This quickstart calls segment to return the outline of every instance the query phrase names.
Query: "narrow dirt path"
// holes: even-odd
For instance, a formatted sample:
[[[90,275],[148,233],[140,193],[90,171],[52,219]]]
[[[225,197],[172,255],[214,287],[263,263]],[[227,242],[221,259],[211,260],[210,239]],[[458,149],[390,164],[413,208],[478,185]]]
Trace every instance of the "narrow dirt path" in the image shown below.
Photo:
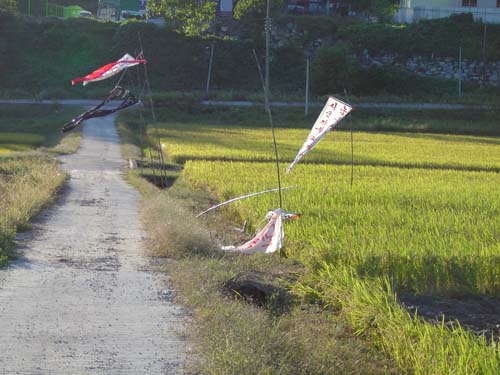
[[[173,304],[171,290],[165,274],[154,270],[155,266],[143,253],[144,234],[138,220],[138,193],[123,181],[120,171],[125,163],[121,158],[119,142],[113,117],[89,120],[85,125],[82,146],[76,154],[62,158],[63,168],[72,176],[57,203],[38,217],[32,231],[19,236],[20,259],[0,271],[0,374],[72,375],[83,374],[180,374],[185,354],[185,343],[179,336],[184,320],[183,309]]]

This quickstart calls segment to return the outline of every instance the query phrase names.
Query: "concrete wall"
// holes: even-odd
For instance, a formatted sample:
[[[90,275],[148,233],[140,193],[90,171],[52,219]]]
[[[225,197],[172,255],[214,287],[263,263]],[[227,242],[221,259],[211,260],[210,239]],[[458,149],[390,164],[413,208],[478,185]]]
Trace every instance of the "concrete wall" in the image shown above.
[[[383,66],[396,66],[423,76],[439,78],[454,79],[458,79],[460,72],[458,59],[450,58],[430,58],[417,56],[406,58],[402,58],[395,54],[388,54],[377,56],[370,55],[365,52],[360,56],[360,60],[364,66],[376,65]],[[472,82],[500,87],[500,61],[487,62],[485,66],[481,61],[463,59],[461,67],[461,75],[463,80]]]
[[[395,16],[395,22],[402,23],[408,23],[417,22],[423,19],[431,19],[446,18],[453,14],[466,13],[471,13],[475,20],[481,21],[487,23],[500,23],[500,8],[496,8],[496,0],[483,0],[483,4],[478,0],[478,7],[442,7],[425,5],[427,6],[413,6],[414,2],[410,0],[406,3],[412,5],[411,7],[401,6]],[[490,7],[492,2],[494,2],[494,7]],[[443,2],[445,0],[439,0]]]

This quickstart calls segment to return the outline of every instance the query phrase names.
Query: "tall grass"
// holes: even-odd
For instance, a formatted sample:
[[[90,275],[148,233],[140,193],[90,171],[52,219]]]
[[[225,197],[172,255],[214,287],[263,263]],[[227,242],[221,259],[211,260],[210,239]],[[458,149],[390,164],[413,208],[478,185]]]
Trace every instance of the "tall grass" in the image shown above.
[[[24,229],[28,227],[30,218],[49,202],[53,198],[54,194],[64,181],[65,176],[58,167],[56,162],[40,154],[31,156],[0,159],[0,264],[4,264],[8,257],[12,255],[14,246],[15,234],[18,229]]]

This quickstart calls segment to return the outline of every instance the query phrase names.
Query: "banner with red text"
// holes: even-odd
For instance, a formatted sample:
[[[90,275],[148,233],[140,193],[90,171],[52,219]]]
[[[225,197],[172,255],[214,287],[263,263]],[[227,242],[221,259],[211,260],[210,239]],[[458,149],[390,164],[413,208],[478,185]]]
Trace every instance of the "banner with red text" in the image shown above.
[[[321,113],[315,123],[305,142],[299,151],[294,160],[287,169],[285,173],[289,173],[295,164],[299,162],[302,157],[306,154],[331,130],[352,110],[351,106],[333,97],[329,97]]]

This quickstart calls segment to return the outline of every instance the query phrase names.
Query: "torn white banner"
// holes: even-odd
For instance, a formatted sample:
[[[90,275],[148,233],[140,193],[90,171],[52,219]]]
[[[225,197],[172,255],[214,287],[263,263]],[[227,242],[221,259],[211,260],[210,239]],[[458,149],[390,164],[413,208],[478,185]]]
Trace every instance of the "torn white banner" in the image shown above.
[[[242,245],[236,247],[234,246],[228,246],[222,247],[222,250],[228,251],[239,252],[247,254],[262,253],[273,253],[282,248],[284,234],[282,222],[282,213],[281,209],[277,209],[271,212],[271,216],[267,225],[263,228],[250,240]]]
[[[289,173],[295,164],[299,162],[302,157],[306,154],[331,130],[352,110],[351,106],[333,97],[329,97],[329,98],[309,134],[306,140],[293,161],[287,169],[285,173]]]

